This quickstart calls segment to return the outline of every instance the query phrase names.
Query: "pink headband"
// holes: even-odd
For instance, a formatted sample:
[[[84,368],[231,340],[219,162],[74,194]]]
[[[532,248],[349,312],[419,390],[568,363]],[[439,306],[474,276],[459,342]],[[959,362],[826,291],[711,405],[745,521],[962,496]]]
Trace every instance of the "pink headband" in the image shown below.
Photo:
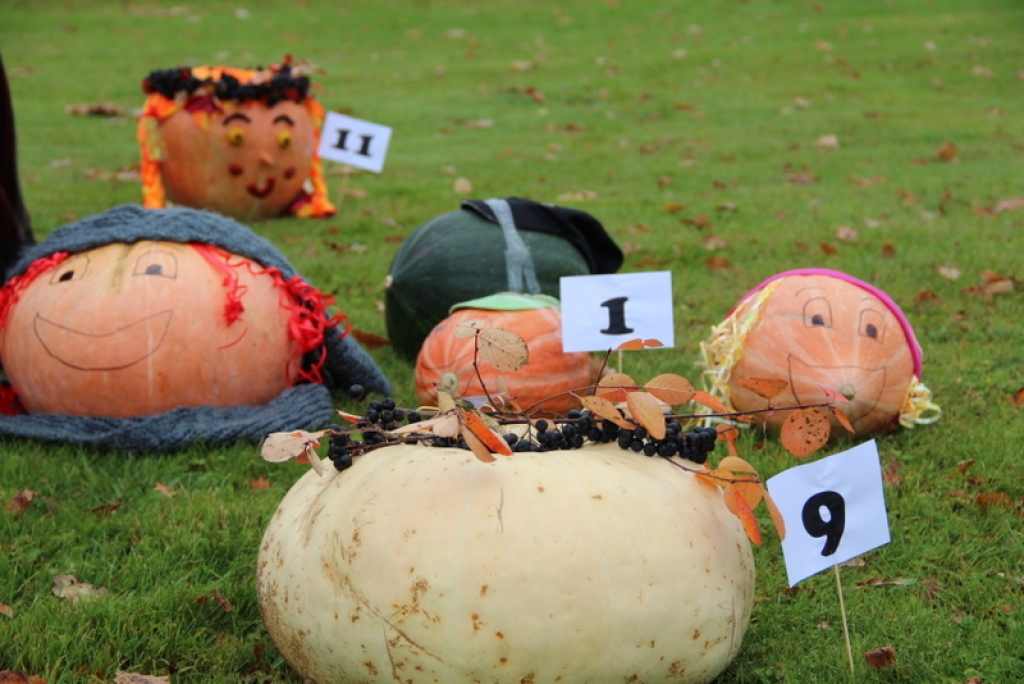
[[[910,323],[894,300],[883,291],[867,283],[849,275],[835,270],[820,268],[808,268],[787,271],[773,275],[748,292],[740,300],[740,304],[764,288],[770,283],[785,277],[800,275],[819,275],[841,279],[867,291],[876,297],[886,305],[897,319],[909,344],[914,365],[915,376],[920,379],[922,375],[922,368],[923,354]],[[735,310],[739,304],[732,308]]]

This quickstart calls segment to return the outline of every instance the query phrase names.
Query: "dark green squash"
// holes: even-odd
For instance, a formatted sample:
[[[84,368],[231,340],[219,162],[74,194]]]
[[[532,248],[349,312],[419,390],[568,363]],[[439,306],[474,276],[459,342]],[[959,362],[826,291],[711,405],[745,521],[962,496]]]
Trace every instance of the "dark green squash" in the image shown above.
[[[456,303],[510,290],[505,254],[506,246],[502,228],[470,211],[462,209],[435,217],[417,228],[404,242],[392,262],[386,283],[385,300],[386,327],[392,346],[399,355],[414,362],[424,340],[436,324],[448,317],[450,307]],[[559,277],[591,274],[587,258],[571,242],[557,235],[529,230],[517,231],[530,253],[541,293],[559,297]]]

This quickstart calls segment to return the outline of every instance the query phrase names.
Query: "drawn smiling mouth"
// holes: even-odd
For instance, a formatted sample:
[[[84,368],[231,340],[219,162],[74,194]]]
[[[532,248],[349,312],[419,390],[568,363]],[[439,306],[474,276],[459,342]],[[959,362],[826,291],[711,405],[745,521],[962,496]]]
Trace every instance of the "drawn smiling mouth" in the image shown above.
[[[261,198],[265,197],[271,193],[275,186],[275,177],[268,177],[262,187],[255,183],[250,183],[246,188],[249,193],[256,197]]]
[[[811,396],[800,396],[799,388],[813,385],[807,378],[819,378],[818,385],[832,389],[843,395],[850,401],[850,405],[844,411],[850,418],[863,417],[875,410],[880,396],[886,385],[886,367],[868,368],[853,365],[831,366],[809,364],[789,355],[789,379],[793,394],[799,403],[812,403],[826,400],[823,392],[818,396],[806,389],[805,395],[810,392]],[[800,384],[795,381],[794,376],[804,379]]]
[[[51,321],[37,313],[33,326],[36,337],[50,356],[65,366],[79,370],[109,371],[122,369],[133,365],[152,355],[162,344],[173,314],[173,310],[164,310],[108,333],[85,333]]]

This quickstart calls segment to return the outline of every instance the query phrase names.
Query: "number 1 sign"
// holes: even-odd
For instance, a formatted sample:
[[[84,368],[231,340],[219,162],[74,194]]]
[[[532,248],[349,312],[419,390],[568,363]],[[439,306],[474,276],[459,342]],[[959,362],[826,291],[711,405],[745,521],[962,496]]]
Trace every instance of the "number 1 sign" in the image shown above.
[[[790,586],[818,572],[851,559],[890,541],[882,479],[881,466],[876,444],[873,440],[815,462],[789,469],[769,479],[766,484],[786,524],[786,537],[782,544]]]
[[[674,347],[674,334],[671,271],[581,276],[568,276],[560,278],[560,295],[563,324],[563,352],[604,351],[618,347],[622,343],[635,338],[656,339],[666,347]]]

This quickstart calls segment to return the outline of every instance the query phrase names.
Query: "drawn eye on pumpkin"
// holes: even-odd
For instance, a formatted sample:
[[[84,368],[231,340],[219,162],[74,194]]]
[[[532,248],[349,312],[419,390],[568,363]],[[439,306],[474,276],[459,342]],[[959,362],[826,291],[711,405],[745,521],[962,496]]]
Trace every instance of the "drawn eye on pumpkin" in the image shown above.
[[[50,280],[50,284],[56,284],[64,282],[70,282],[84,277],[90,262],[89,257],[85,255],[77,255],[62,263],[54,273]]]
[[[815,297],[807,301],[804,305],[803,311],[805,326],[810,327],[819,327],[832,328],[832,315],[831,306],[827,299],[823,297]]]
[[[278,133],[277,138],[277,144],[281,149],[285,149],[289,147],[292,141],[292,132],[289,130],[283,130]]]
[[[133,272],[133,276],[152,275],[173,279],[176,279],[178,267],[177,259],[175,255],[169,252],[155,250],[140,255],[136,262]]]
[[[860,312],[858,331],[860,335],[882,342],[884,338],[884,332],[886,323],[885,318],[881,312],[871,309],[866,309]]]
[[[233,146],[239,146],[245,141],[245,132],[242,128],[235,126],[237,127],[232,127],[227,130],[226,135],[228,142]]]

